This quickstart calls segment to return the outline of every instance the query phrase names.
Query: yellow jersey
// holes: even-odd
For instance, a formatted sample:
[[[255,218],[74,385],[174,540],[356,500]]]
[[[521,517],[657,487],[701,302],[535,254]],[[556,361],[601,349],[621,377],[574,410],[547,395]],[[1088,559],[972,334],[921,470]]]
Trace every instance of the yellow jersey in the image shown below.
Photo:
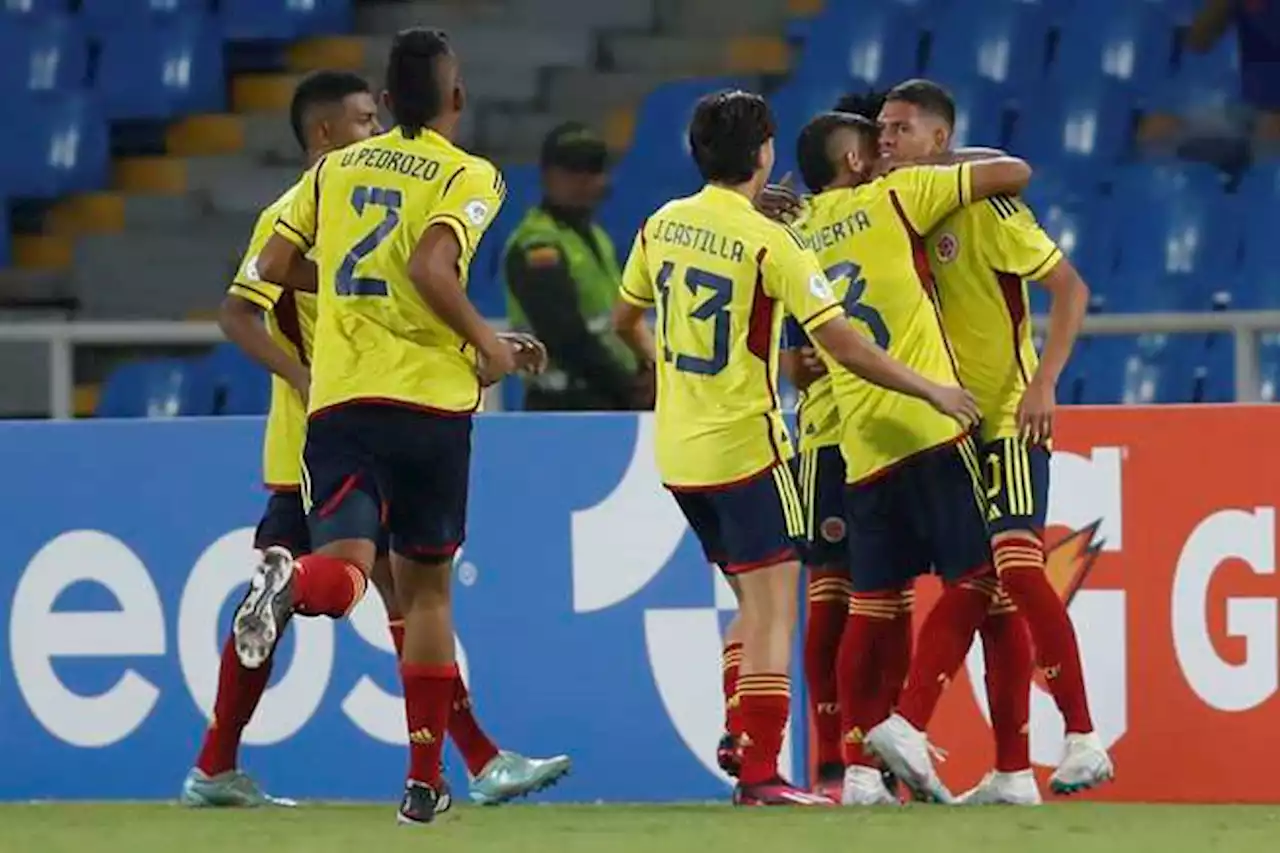
[[[829,372],[814,381],[805,389],[799,392],[796,412],[799,450],[803,453],[825,447],[838,445],[840,441],[840,417],[833,390],[831,376]],[[813,343],[793,318],[789,316],[784,327],[784,340],[786,348],[812,347]],[[801,213],[794,226],[803,235],[806,220],[813,211],[813,196],[803,198]],[[847,279],[831,280],[834,296],[843,301],[848,285]]]
[[[653,214],[640,229],[623,275],[620,297],[638,307],[657,307],[656,459],[660,476],[669,488],[695,490],[729,485],[751,478],[794,455],[780,410],[777,381],[779,337],[784,313],[791,313],[808,331],[839,315],[840,307],[816,261],[793,231],[762,216],[743,195],[710,184],[693,196],[672,201]]]
[[[262,211],[255,224],[250,241],[228,292],[253,304],[264,311],[268,331],[275,342],[305,365],[309,364],[316,319],[316,295],[285,289],[262,280],[258,274],[257,259],[272,233],[277,219],[290,206],[301,182],[289,189]],[[263,445],[263,478],[268,488],[284,491],[299,489],[301,460],[306,428],[306,411],[301,396],[286,380],[273,374],[271,378],[271,399]]]
[[[966,164],[956,166],[903,168],[859,187],[830,190],[811,199],[809,216],[801,222],[800,233],[818,257],[826,275],[841,292],[844,311],[853,326],[898,361],[934,382],[955,385],[957,378],[935,306],[924,235],[971,198],[971,168]],[[936,411],[928,402],[879,387],[839,368],[824,352],[830,371],[831,388],[841,416],[840,442],[849,484],[874,476],[915,454],[958,438],[964,432],[956,421]]]
[[[983,416],[982,435],[986,441],[1017,435],[1016,411],[1028,382],[1038,367],[1038,358],[1032,338],[1026,283],[1042,277],[1064,257],[1056,243],[1040,228],[1032,211],[1019,199],[999,195],[951,215],[929,237],[929,259],[938,284],[942,319],[964,386],[974,395]]]
[[[426,305],[408,274],[408,261],[427,228],[441,224],[454,232],[460,245],[459,271],[465,288],[468,268],[483,234],[496,215],[506,194],[502,177],[491,163],[466,152],[427,128],[411,139],[398,128],[325,156],[305,176],[288,209],[279,217],[274,231],[316,260],[319,276],[318,311],[310,397],[310,414],[349,402],[392,403],[444,414],[469,414],[478,408],[481,396],[474,351]]]

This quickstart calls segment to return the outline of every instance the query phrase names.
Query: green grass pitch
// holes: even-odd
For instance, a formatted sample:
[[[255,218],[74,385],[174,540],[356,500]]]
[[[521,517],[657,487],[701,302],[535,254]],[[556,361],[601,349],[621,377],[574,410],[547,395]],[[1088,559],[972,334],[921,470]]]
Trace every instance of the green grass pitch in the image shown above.
[[[295,810],[190,811],[168,804],[60,804],[0,805],[0,853],[334,853],[442,850],[451,853],[671,853],[725,851],[875,851],[879,853],[1014,853],[1210,853],[1272,853],[1280,849],[1280,806],[1160,806],[1081,804],[1050,805],[1038,809],[909,807],[898,810],[732,809],[726,806],[585,806],[520,805],[489,809],[459,806],[428,828],[397,827],[392,805],[312,805]]]

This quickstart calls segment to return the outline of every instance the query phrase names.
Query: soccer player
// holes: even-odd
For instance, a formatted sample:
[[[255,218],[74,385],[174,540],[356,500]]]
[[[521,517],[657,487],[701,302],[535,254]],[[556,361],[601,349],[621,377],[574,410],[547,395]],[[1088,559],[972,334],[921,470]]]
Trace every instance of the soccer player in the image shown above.
[[[502,203],[506,187],[494,166],[451,143],[465,101],[457,61],[443,32],[413,28],[397,34],[388,59],[385,102],[396,123],[392,131],[324,157],[307,173],[259,258],[261,277],[295,287],[318,286],[318,314],[302,475],[314,552],[296,559],[282,549],[268,549],[234,622],[237,655],[247,668],[260,666],[289,618],[295,613],[341,618],[363,597],[385,521],[392,571],[404,618],[404,648],[401,661],[411,765],[397,819],[420,825],[433,821],[443,794],[440,755],[458,688],[450,597],[452,559],[464,537],[472,414],[480,406],[481,388],[516,370],[545,367],[545,348],[527,336],[499,336],[484,322],[464,293],[468,269],[477,245]]]
[[[839,654],[837,678],[845,736],[843,801],[848,804],[892,804],[895,800],[886,788],[872,752],[919,795],[946,802],[951,798],[935,774],[922,733],[912,737],[892,710],[910,663],[910,587],[915,577],[931,568],[943,578],[946,589],[935,610],[949,618],[931,619],[920,639],[921,652],[916,659],[938,691],[961,661],[997,590],[984,527],[986,508],[974,444],[965,428],[910,399],[891,394],[846,372],[835,372],[828,378],[840,417],[839,436],[845,471],[844,507],[853,590]],[[847,321],[904,365],[937,382],[957,381],[933,301],[932,280],[918,257],[925,233],[966,203],[1024,188],[1031,171],[1023,161],[1005,157],[952,166],[903,168],[877,178],[876,124],[865,117],[829,112],[810,121],[799,138],[798,157],[805,183],[819,190],[799,228],[841,296]],[[902,695],[903,714],[911,711],[910,691]]]
[[[740,805],[831,805],[830,799],[797,790],[779,775],[777,761],[789,712],[789,653],[796,614],[799,568],[794,543],[802,532],[803,514],[787,462],[793,453],[777,397],[778,344],[784,310],[789,311],[836,365],[925,402],[939,411],[962,420],[972,415],[968,394],[952,384],[931,381],[903,367],[856,333],[844,319],[825,275],[793,231],[764,217],[752,207],[774,164],[774,121],[762,97],[737,90],[705,96],[697,105],[689,132],[692,155],[707,185],[695,195],[670,202],[648,218],[637,237],[624,272],[614,324],[625,341],[657,367],[656,454],[659,473],[697,535],[708,559],[730,576],[738,596],[742,656],[736,696],[743,734],[742,763],[734,800]],[[651,337],[643,315],[652,306],[657,310],[657,340]]]
[[[1049,784],[1055,792],[1068,793],[1091,788],[1113,778],[1113,765],[1092,724],[1076,634],[1065,605],[1046,578],[1043,535],[1049,491],[1050,457],[1056,382],[1069,358],[1087,306],[1090,291],[1075,268],[1040,227],[1026,204],[1010,193],[961,210],[940,224],[930,236],[927,256],[938,283],[942,318],[964,385],[974,393],[982,407],[982,468],[990,501],[991,544],[1002,587],[1025,618],[1034,643],[1036,662],[1064,719],[1066,736],[1063,757]],[[955,104],[945,89],[930,81],[912,80],[891,89],[880,114],[882,155],[894,162],[941,154],[949,149],[955,118]],[[970,802],[1021,802],[1038,798],[1027,752],[1025,760],[1008,762],[967,797]],[[1049,329],[1042,358],[1038,360],[1030,329],[1026,284],[1038,280],[1051,294]],[[1011,704],[1004,710],[1026,719],[1030,710]],[[993,696],[993,717],[1001,700]],[[1023,773],[1011,770],[1021,762]]]
[[[262,280],[256,262],[278,219],[293,199],[296,185],[263,210],[221,310],[220,323],[228,337],[273,373],[272,397],[263,448],[264,480],[272,493],[254,539],[258,550],[280,545],[299,557],[311,550],[300,486],[300,465],[306,422],[306,399],[316,311],[314,294],[288,290]],[[184,782],[180,800],[190,806],[244,806],[292,803],[267,796],[236,767],[241,736],[260,700],[270,676],[271,658],[256,670],[241,665],[230,637],[223,651],[213,717],[194,768]],[[303,78],[295,92],[290,108],[291,126],[310,166],[326,154],[379,132],[376,103],[366,81],[355,74],[322,70]],[[562,756],[543,762],[500,751],[475,719],[466,685],[459,679],[448,731],[464,759],[470,776],[472,798],[481,802],[500,802],[529,792],[543,781],[548,770],[569,764]],[[403,627],[387,561],[380,553],[371,577],[386,609],[397,655],[402,647]]]

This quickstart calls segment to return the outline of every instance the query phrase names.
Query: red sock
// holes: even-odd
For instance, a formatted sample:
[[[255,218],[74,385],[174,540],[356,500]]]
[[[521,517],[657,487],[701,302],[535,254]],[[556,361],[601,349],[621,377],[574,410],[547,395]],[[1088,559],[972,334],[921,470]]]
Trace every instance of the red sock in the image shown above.
[[[448,729],[458,671],[455,664],[436,665],[401,663],[401,671],[404,687],[410,758],[409,779],[434,786],[439,784],[441,771],[441,754]]]
[[[902,635],[896,624],[899,611],[900,592],[895,590],[881,593],[854,593],[849,600],[849,613],[842,637],[837,663],[837,683],[843,733],[842,756],[845,765],[878,766],[874,758],[864,750],[865,734],[889,715],[891,704],[890,681],[884,674],[886,663],[894,658]]]
[[[1003,539],[994,545],[995,560],[1002,585],[1024,617],[1034,642],[1037,665],[1045,677],[1046,685],[1064,718],[1066,733],[1088,733],[1093,731],[1076,634],[1065,604],[1052,587],[1045,573],[1045,559],[1042,541],[1030,534],[1025,537]]]
[[[914,589],[907,589],[900,594],[898,614],[893,623],[894,636],[891,642],[885,645],[884,653],[883,676],[885,683],[886,696],[892,709],[897,707],[909,672],[913,651],[914,627],[913,621],[915,596]]]
[[[993,574],[947,585],[922,627],[918,646],[897,711],[921,731],[926,730],[944,690],[961,665],[979,626],[985,618],[996,592],[996,582]]]
[[[247,669],[240,662],[236,654],[233,640],[228,638],[222,652],[213,718],[206,732],[196,766],[210,777],[236,768],[238,751],[243,731],[249,722],[268,684],[272,665],[271,656],[258,669]]]
[[[448,727],[448,733],[461,754],[472,778],[478,776],[498,753],[498,749],[480,727],[474,715],[468,689],[462,678],[459,674],[456,679],[452,705],[452,711]]]
[[[738,694],[741,704],[742,723],[746,740],[744,746],[740,782],[745,785],[759,784],[779,776],[777,763],[790,710],[790,692],[789,677],[784,673],[742,675],[738,683]]]
[[[726,721],[725,726],[726,732],[735,736],[742,734],[741,706],[738,695],[739,674],[743,657],[742,644],[738,642],[731,642],[724,646],[722,652],[722,679]]]
[[[294,579],[294,600],[298,614],[309,616],[327,616],[338,618],[345,616],[362,598],[367,587],[367,578],[359,566],[339,558],[318,554],[309,554],[298,559],[295,564]]]
[[[836,682],[836,662],[845,625],[848,618],[849,599],[852,593],[851,585],[845,574],[812,570],[808,586],[808,612],[804,648],[804,663],[810,710],[816,730],[816,758],[819,765],[841,763],[841,722]]]
[[[1031,767],[1029,747],[1030,690],[1034,666],[1031,640],[1023,618],[1003,591],[980,628],[986,666],[986,684],[995,744],[996,771],[1008,773],[1023,771]]]
[[[391,636],[396,653],[397,659],[399,659],[403,656],[404,640],[404,624],[403,619],[397,619],[388,621],[388,629]]]

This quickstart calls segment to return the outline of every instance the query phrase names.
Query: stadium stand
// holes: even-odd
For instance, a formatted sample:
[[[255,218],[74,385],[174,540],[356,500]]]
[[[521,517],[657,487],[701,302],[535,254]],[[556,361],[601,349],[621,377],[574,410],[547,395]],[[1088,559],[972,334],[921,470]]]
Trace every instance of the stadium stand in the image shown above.
[[[1093,285],[1097,312],[1274,308],[1280,306],[1279,252],[1272,225],[1280,195],[1280,167],[1267,162],[1208,164],[1145,156],[1136,131],[1147,117],[1240,109],[1236,40],[1226,37],[1205,55],[1183,50],[1182,37],[1198,3],[1185,0],[741,0],[729,15],[720,0],[411,0],[313,0],[5,0],[0,9],[0,91],[21,119],[5,140],[0,183],[6,239],[0,242],[0,298],[12,305],[73,305],[83,318],[183,318],[213,309],[255,212],[295,175],[296,161],[283,111],[299,74],[318,67],[341,67],[377,76],[390,34],[404,26],[428,24],[448,29],[464,62],[473,105],[463,143],[501,163],[510,189],[510,202],[482,245],[473,275],[476,302],[492,317],[503,313],[499,263],[502,246],[524,208],[537,199],[536,146],[549,127],[568,118],[596,123],[620,156],[602,221],[623,248],[651,208],[698,183],[685,149],[684,127],[694,99],[727,84],[769,91],[781,127],[777,176],[795,170],[790,142],[803,121],[839,96],[923,74],[947,84],[957,96],[961,143],[1006,146],[1035,162],[1038,176],[1027,200]],[[1086,340],[1063,383],[1066,402],[1193,402],[1232,398],[1232,343],[1229,335],[1146,336]],[[106,383],[98,413],[252,411],[266,400],[249,369],[159,365],[154,372],[128,364]],[[24,388],[6,380],[0,413],[30,411],[42,390],[39,377]],[[1271,337],[1262,344],[1262,394],[1273,400],[1279,347]],[[217,405],[186,391],[187,386],[219,388]]]

